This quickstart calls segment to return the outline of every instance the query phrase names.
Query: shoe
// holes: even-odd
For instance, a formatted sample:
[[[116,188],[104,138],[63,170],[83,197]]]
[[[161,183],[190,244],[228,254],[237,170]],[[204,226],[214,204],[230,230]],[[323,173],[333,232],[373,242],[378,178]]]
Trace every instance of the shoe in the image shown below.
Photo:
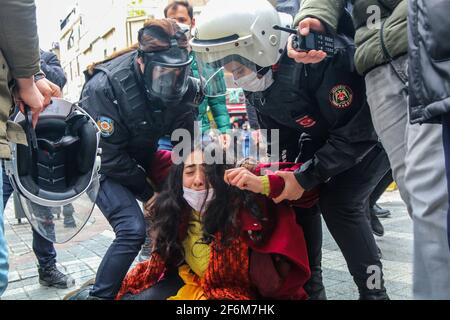
[[[373,234],[379,237],[380,237],[384,236],[384,232],[385,234],[384,228],[377,216],[371,214],[370,223]]]
[[[309,300],[327,300],[326,292],[323,283],[322,275],[322,271],[321,267],[312,267],[311,270],[311,277],[308,281],[304,286],[304,288],[307,293],[309,297]]]
[[[95,278],[93,278],[84,283],[81,287],[75,290],[70,292],[64,296],[63,300],[86,300],[87,296],[89,296],[89,293],[92,289],[95,283]],[[85,289],[87,289],[87,292],[85,292]]]
[[[139,251],[138,260],[139,262],[143,262],[149,260],[151,255],[151,244],[150,237],[147,236],[143,245],[142,246],[140,253]]]
[[[377,204],[376,204],[369,210],[371,210],[371,214],[372,216],[374,215],[378,217],[379,218],[387,218],[391,216],[391,214],[390,210],[386,209],[385,209],[381,207]]]
[[[51,287],[55,287],[59,289],[66,289],[71,287],[75,285],[75,280],[71,277],[61,272],[57,269],[56,265],[45,267],[43,268],[38,266],[39,282],[42,286]]]
[[[107,300],[98,297],[92,296],[90,293],[93,288],[93,285],[88,285],[72,292],[65,296],[63,300]]]

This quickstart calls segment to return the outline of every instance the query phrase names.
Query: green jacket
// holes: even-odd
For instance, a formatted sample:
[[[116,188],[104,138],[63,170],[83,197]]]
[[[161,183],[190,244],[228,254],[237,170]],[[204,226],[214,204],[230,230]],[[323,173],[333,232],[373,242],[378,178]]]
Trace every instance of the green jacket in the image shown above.
[[[222,133],[226,133],[227,130],[231,129],[231,122],[226,103],[226,97],[220,97],[210,98],[206,97],[203,102],[199,107],[199,121],[201,121],[201,129],[203,133],[211,129],[211,125],[208,116],[208,106],[210,107],[212,114],[218,130]],[[194,77],[199,79],[199,73],[197,64],[194,53],[191,53],[194,58],[194,60],[191,66],[192,72]]]
[[[7,140],[18,143],[24,143],[24,135],[21,127],[7,121],[13,104],[11,97],[10,86],[13,79],[31,77],[40,71],[40,63],[39,46],[36,23],[36,11],[34,0],[0,0],[0,110],[0,158],[10,158],[10,151]]]
[[[407,26],[407,0],[351,0],[353,7],[353,18],[356,29],[355,42],[357,49],[355,56],[355,61],[356,67],[359,73],[364,74],[376,67],[407,53],[408,49]],[[340,15],[346,3],[346,0],[302,0],[302,4],[299,13],[295,18],[294,23],[296,26],[302,20],[307,17],[314,17],[319,19],[327,25],[331,30],[336,31]],[[374,9],[380,13],[380,20],[378,24],[370,23],[374,21]]]

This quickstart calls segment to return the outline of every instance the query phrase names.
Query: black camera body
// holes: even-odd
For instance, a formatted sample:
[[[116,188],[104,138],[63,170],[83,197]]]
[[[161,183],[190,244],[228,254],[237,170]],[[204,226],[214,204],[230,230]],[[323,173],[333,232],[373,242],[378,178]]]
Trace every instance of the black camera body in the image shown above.
[[[278,30],[286,32],[293,34],[292,41],[292,45],[293,49],[299,52],[307,52],[312,50],[323,51],[330,57],[335,54],[335,41],[334,37],[326,34],[318,33],[312,31],[306,36],[301,36],[296,29],[292,29],[287,27],[282,27],[274,24],[273,29]]]
[[[330,36],[324,34],[316,33],[311,31],[307,36],[303,36],[299,34],[294,35],[292,39],[292,46],[294,50],[301,52],[305,52],[313,50],[320,50],[325,52],[329,56],[333,56],[335,52],[335,47],[334,38]]]

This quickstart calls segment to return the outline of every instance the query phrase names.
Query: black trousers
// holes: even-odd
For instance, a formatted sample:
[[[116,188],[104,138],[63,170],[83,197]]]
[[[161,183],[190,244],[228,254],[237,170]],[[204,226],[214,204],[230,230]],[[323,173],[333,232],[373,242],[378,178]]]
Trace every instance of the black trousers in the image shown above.
[[[352,168],[336,176],[329,182],[321,187],[319,201],[322,214],[329,230],[344,255],[350,272],[359,286],[366,283],[367,279],[373,274],[369,267],[378,266],[382,271],[382,264],[379,257],[378,250],[367,216],[369,208],[369,199],[376,186],[390,169],[390,164],[384,149],[376,147],[358,164]]]
[[[120,289],[123,280],[126,274],[140,250],[146,236],[146,226],[142,210],[139,206],[134,195],[125,187],[119,183],[107,178],[101,184],[96,203],[114,230],[116,237],[103,258],[97,272],[95,284],[90,294],[96,297],[107,299],[114,299]]]
[[[371,209],[377,202],[389,186],[394,182],[392,172],[392,170],[389,170],[383,177],[377,185],[370,197],[370,201],[369,205]]]
[[[163,279],[153,286],[136,295],[130,294],[125,294],[122,298],[122,300],[166,300],[170,297],[177,295],[178,291],[185,285],[183,281],[176,272],[168,275]]]

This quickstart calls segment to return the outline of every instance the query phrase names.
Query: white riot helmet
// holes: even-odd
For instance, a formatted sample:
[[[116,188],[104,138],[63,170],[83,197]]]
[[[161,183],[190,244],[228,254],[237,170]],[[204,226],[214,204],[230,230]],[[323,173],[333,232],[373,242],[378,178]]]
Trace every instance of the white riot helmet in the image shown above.
[[[195,53],[206,96],[212,97],[226,95],[226,87],[224,79],[224,72],[231,72],[236,84],[242,84],[245,90],[245,84],[242,79],[249,81],[256,79],[258,74],[264,69],[268,70],[273,65],[277,63],[285,50],[288,40],[289,34],[273,28],[274,25],[285,27],[290,27],[292,23],[292,17],[287,14],[277,12],[273,6],[266,0],[229,0],[225,2],[221,0],[211,0],[205,7],[200,15],[196,20],[196,25],[193,31],[194,37],[190,42],[192,49]]]
[[[26,115],[18,113],[13,121],[22,126],[27,134],[28,145],[11,144],[12,154],[12,159],[5,164],[5,168],[25,214],[35,231],[51,242],[62,243],[69,241],[83,228],[92,213],[99,188],[99,171],[101,162],[99,145],[100,139],[100,131],[96,123],[84,110],[73,104],[62,99],[53,99],[52,104],[41,113],[35,130],[31,125],[31,112]]]

